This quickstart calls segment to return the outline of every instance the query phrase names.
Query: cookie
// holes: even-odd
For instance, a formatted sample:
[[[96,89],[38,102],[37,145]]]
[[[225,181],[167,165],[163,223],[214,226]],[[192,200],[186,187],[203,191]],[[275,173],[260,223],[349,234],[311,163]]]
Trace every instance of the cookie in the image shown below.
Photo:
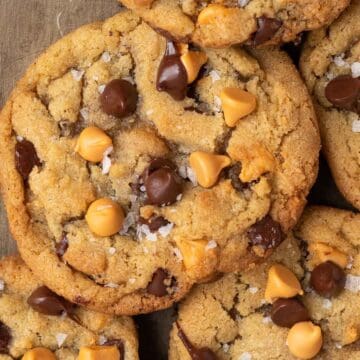
[[[360,25],[358,20],[360,16],[360,1],[356,0],[351,5],[338,20],[328,27],[311,33],[304,47],[301,59],[301,70],[310,92],[313,96],[320,127],[323,149],[326,158],[336,183],[338,187],[348,201],[352,203],[356,208],[360,209],[360,182],[359,178],[360,166],[360,43]]]
[[[126,11],[104,22],[83,27],[58,42],[37,60],[17,86],[0,115],[0,157],[4,168],[0,176],[11,230],[24,260],[47,286],[72,302],[105,312],[127,315],[148,312],[167,307],[184,296],[193,284],[212,278],[220,273],[244,269],[266,258],[283,239],[283,235],[297,222],[317,173],[319,145],[319,135],[311,101],[295,69],[286,55],[278,50],[259,50],[235,49],[202,51],[168,41],[130,12]]]
[[[239,359],[243,360],[274,359],[320,359],[324,360],[345,359],[359,359],[360,317],[358,311],[360,304],[360,272],[358,243],[360,236],[360,215],[337,209],[322,207],[311,207],[306,210],[299,224],[266,262],[247,272],[240,274],[229,274],[217,282],[197,286],[180,305],[177,323],[173,327],[171,335],[169,359],[173,360],[202,359]]]
[[[135,12],[154,28],[180,42],[193,42],[204,47],[221,48],[234,44],[247,43],[255,46],[277,44],[296,40],[301,32],[319,28],[332,22],[349,4],[350,0],[311,0],[301,1],[297,0],[268,2],[261,0],[217,1],[199,2],[192,0],[183,0],[178,2],[174,0],[120,0],[122,4]]]
[[[101,358],[114,359],[133,360],[138,359],[138,346],[135,325],[129,317],[116,317],[86,310],[70,303],[47,288],[33,274],[18,256],[4,258],[0,263],[0,335],[0,359],[49,360],[55,359],[62,360],[78,360],[103,357]]]

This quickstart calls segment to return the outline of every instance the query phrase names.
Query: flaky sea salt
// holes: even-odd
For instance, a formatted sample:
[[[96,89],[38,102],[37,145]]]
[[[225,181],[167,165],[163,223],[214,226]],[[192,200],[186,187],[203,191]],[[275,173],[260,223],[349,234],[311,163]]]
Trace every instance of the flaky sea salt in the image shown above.
[[[129,278],[128,281],[130,284],[134,284],[136,281],[136,279],[134,278]]]
[[[175,247],[174,246],[173,251],[178,260],[181,261],[183,260],[183,256],[179,248]]]
[[[338,349],[342,349],[342,345],[339,343],[335,343],[335,347]]]
[[[87,121],[89,118],[89,110],[86,108],[81,108],[80,111],[80,113],[84,120]]]
[[[5,283],[4,280],[0,279],[0,291],[4,291],[5,287]]]
[[[111,246],[108,250],[108,252],[110,255],[114,255],[116,252],[116,248],[112,247]]]
[[[252,294],[255,294],[260,290],[256,287],[249,287],[248,291]]]
[[[108,288],[114,288],[114,289],[119,287],[119,285],[115,283],[110,282],[104,285],[104,286]]]
[[[108,52],[104,52],[101,57],[101,60],[106,63],[110,62],[111,60],[111,56]]]
[[[103,336],[105,335],[100,335],[99,338],[99,342],[98,340],[99,345],[103,345],[108,341],[107,337]]]
[[[351,256],[350,255],[348,263],[346,267],[346,269],[352,269],[353,265],[354,258]],[[360,131],[360,120],[359,122],[359,133]]]
[[[344,60],[345,54],[343,53],[339,55],[333,57],[333,62],[334,62],[336,66],[340,67],[344,67],[348,66],[348,63]]]
[[[227,353],[229,351],[230,347],[230,345],[226,343],[222,345],[222,348],[225,353]]]
[[[244,7],[248,4],[250,0],[238,0],[238,3],[240,7]]]
[[[214,104],[213,109],[215,112],[219,112],[221,111],[221,107],[222,103],[220,97],[219,97],[215,95],[214,98]]]
[[[59,348],[63,345],[66,340],[66,339],[68,336],[67,334],[63,333],[58,333],[55,335],[57,343]]]
[[[113,150],[113,148],[111,145],[110,147],[106,149],[103,155],[102,164],[102,174],[105,175],[109,173],[110,172],[111,164],[112,166],[111,160],[109,156]]]
[[[252,355],[248,352],[245,352],[241,354],[238,360],[250,360],[252,359]]]
[[[209,73],[209,75],[211,78],[213,83],[220,80],[221,78],[219,73],[215,70],[211,70]]]
[[[179,194],[176,198],[177,201],[180,201],[182,198],[183,194]]]
[[[127,213],[127,214],[124,221],[122,230],[120,231],[120,235],[126,235],[128,231],[137,221],[137,217],[135,212],[131,211]]]
[[[352,77],[355,78],[360,77],[360,62],[355,62],[351,64]]]
[[[137,226],[137,234],[140,239],[142,239],[145,237],[149,241],[153,241],[153,242],[157,241],[157,237],[156,234],[151,232],[149,226],[145,224],[143,224]]]
[[[147,116],[151,116],[154,112],[154,110],[152,109],[148,110],[147,109],[146,114]]]
[[[81,80],[85,72],[84,70],[80,70],[72,69],[71,72],[71,74],[74,80],[79,81]]]
[[[191,182],[194,185],[192,186],[197,186],[198,184],[197,178],[195,173],[191,167],[187,167],[187,177]]]
[[[174,226],[173,222],[159,228],[158,231],[161,236],[165,238],[166,237],[170,234]]]
[[[324,299],[323,302],[322,306],[324,306],[322,307],[326,309],[330,309],[332,308],[332,304],[331,300],[327,299]]]
[[[353,292],[359,292],[360,290],[360,276],[356,276],[348,274],[346,278],[345,289],[350,291]]]
[[[265,316],[267,317],[263,317],[262,322],[265,324],[271,324],[272,322],[272,320],[270,316]]]
[[[98,92],[101,94],[104,92],[106,85],[102,85],[98,86]]]
[[[19,136],[16,136],[17,141],[19,141],[20,142],[24,140],[24,138],[23,137],[18,135]]]
[[[216,241],[212,240],[210,240],[205,247],[206,252],[207,251],[213,249],[217,247],[217,245]]]

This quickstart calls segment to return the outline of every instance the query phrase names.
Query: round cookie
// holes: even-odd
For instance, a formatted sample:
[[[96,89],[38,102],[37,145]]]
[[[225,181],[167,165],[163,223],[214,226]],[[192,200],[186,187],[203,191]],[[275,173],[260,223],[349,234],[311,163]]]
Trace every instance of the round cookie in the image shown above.
[[[15,256],[5,258],[0,261],[0,331],[1,335],[0,348],[0,359],[4,360],[17,359],[21,358],[25,360],[73,360],[90,359],[85,355],[90,353],[108,355],[107,359],[113,359],[134,360],[138,359],[138,344],[135,326],[132,320],[126,317],[113,317],[80,308],[53,293],[38,280],[20,258]]]
[[[37,60],[17,86],[0,115],[0,156],[3,166],[0,177],[11,230],[24,260],[46,285],[72,302],[105,312],[121,314],[135,314],[167,307],[184,296],[193,284],[213,277],[220,273],[244,269],[268,256],[283,239],[283,235],[297,222],[317,173],[319,145],[319,136],[311,101],[295,69],[286,55],[278,50],[260,50],[234,49],[201,51],[167,41],[130,12],[125,11],[104,22],[83,27],[59,41]]]
[[[360,43],[360,25],[358,20],[360,16],[360,1],[355,0],[347,10],[330,26],[314,32],[310,34],[302,52],[301,61],[301,70],[310,92],[313,96],[320,128],[324,153],[336,183],[342,193],[356,208],[360,209],[360,182],[359,178],[360,166]]]
[[[174,324],[171,335],[169,356],[171,360],[197,358],[196,355],[207,353],[206,359],[239,359],[243,360],[315,358],[324,360],[343,359],[359,359],[360,317],[358,311],[360,304],[359,291],[360,269],[358,244],[360,237],[360,215],[337,209],[322,207],[311,207],[306,210],[299,224],[266,262],[243,274],[229,274],[217,282],[197,286],[180,305],[177,324]],[[290,282],[279,264],[285,266],[301,283],[300,291]],[[324,267],[337,268],[342,275],[335,278],[327,276]],[[338,285],[336,293],[323,295],[322,289],[334,289],[333,284]],[[295,357],[291,352],[300,349],[302,353]],[[322,343],[321,351],[317,353]],[[290,290],[295,290],[291,295]]]
[[[122,4],[134,11],[159,32],[171,37],[178,41],[187,42],[191,41],[203,47],[219,48],[241,43],[251,44],[256,46],[266,44],[277,44],[296,40],[301,32],[319,28],[332,22],[349,4],[350,0],[315,0],[267,1],[261,0],[217,1],[200,2],[193,0],[184,0],[180,1],[172,0],[120,0]]]

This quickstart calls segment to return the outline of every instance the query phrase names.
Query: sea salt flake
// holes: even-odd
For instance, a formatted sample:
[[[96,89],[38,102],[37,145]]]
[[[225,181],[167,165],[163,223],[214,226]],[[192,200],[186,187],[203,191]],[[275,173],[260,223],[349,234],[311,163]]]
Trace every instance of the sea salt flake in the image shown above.
[[[0,291],[4,291],[5,287],[5,283],[4,280],[0,279]]]
[[[229,351],[230,347],[230,345],[226,343],[222,345],[222,348],[225,353],[227,353]]]
[[[110,255],[114,255],[116,252],[116,248],[112,247],[111,246],[108,250],[108,252]]]
[[[137,234],[140,239],[142,239],[145,237],[149,241],[153,241],[153,242],[157,241],[157,237],[156,234],[151,232],[149,226],[145,224],[141,224],[143,225],[138,225],[137,230]]]
[[[175,247],[174,246],[173,251],[178,260],[181,261],[183,260],[183,256],[179,248]]]
[[[213,249],[217,247],[217,245],[216,241],[212,240],[210,240],[205,247],[206,252],[207,251]]]
[[[79,81],[80,81],[85,73],[85,71],[84,70],[80,70],[72,69],[71,72],[71,74],[74,80]]]
[[[81,110],[80,108],[80,113],[84,120],[88,120],[89,118],[89,110],[86,108],[82,108]]]
[[[351,64],[352,77],[355,78],[360,77],[360,62],[355,62]]]
[[[360,119],[356,120],[355,119],[352,123],[352,131],[356,133],[360,133]]]
[[[214,98],[214,103],[213,110],[216,112],[220,112],[222,103],[220,97],[219,97],[215,95]]]
[[[333,62],[334,62],[336,66],[341,67],[346,67],[348,65],[344,59],[345,55],[344,53],[341,54],[333,57]]]
[[[111,54],[110,56],[109,52],[104,52],[101,57],[101,60],[106,63],[110,62],[111,60]]]
[[[260,290],[256,287],[249,287],[249,289],[248,289],[251,294],[255,294]]]
[[[132,77],[128,76],[129,77],[124,77],[123,79],[129,82],[134,85],[135,85],[135,81]]]
[[[136,279],[134,278],[129,278],[128,281],[130,284],[134,284],[136,281]]]
[[[356,276],[348,274],[346,278],[345,289],[350,291],[353,292],[359,292],[360,290],[360,276]]]
[[[209,72],[209,76],[211,77],[213,83],[220,80],[221,78],[219,74],[216,70],[212,70]]]
[[[197,186],[198,184],[197,178],[195,173],[191,167],[187,167],[186,172],[187,170],[187,177],[191,182],[194,185],[192,186]]]
[[[325,75],[326,78],[328,78],[326,79],[330,81],[334,79],[335,77],[335,75],[334,74],[330,72],[326,72]]]
[[[102,85],[98,86],[98,92],[101,94],[104,92],[106,85]]]
[[[110,282],[104,285],[104,286],[108,288],[114,288],[114,289],[119,287],[119,285],[115,283]]]
[[[166,237],[170,234],[174,226],[173,222],[159,228],[158,231],[161,236],[165,238]]]
[[[324,299],[323,302],[322,306],[324,306],[322,307],[326,309],[330,309],[332,308],[332,304],[331,300],[327,299]]]
[[[348,270],[352,269],[353,265],[354,258],[351,256],[349,257],[349,261],[346,267],[346,269],[350,269]],[[360,124],[359,125],[359,133],[360,131]],[[360,123],[360,121],[358,122]]]
[[[335,347],[338,349],[342,349],[342,345],[339,343],[335,343]]]
[[[55,335],[57,343],[59,348],[63,345],[66,340],[66,339],[68,336],[67,334],[63,333],[58,333]]]
[[[238,3],[240,7],[244,7],[248,4],[250,0],[238,0]]]
[[[250,360],[252,359],[252,355],[248,352],[245,352],[241,354],[238,360]]]
[[[270,316],[267,316],[263,318],[262,321],[264,324],[271,324],[272,322],[272,320]]]
[[[98,340],[99,345],[103,345],[108,341],[107,337],[103,336],[105,335],[100,335],[99,338],[99,342]]]
[[[120,235],[126,235],[129,229],[136,223],[137,217],[135,213],[136,212],[128,212],[128,213],[125,218],[124,221],[122,230],[120,231]]]
[[[24,138],[23,137],[18,135],[19,136],[16,136],[17,141],[19,141],[20,142],[24,140]]]
[[[154,110],[152,109],[148,110],[147,109],[146,114],[147,116],[151,116],[154,112]]]
[[[103,155],[102,166],[102,174],[105,175],[109,173],[110,172],[111,164],[111,160],[109,156],[112,152],[114,147],[110,146],[105,151]]]
[[[183,194],[179,194],[176,198],[177,201],[180,201],[182,198]]]
[[[142,192],[145,192],[146,190],[146,188],[143,184],[140,188],[141,193]]]

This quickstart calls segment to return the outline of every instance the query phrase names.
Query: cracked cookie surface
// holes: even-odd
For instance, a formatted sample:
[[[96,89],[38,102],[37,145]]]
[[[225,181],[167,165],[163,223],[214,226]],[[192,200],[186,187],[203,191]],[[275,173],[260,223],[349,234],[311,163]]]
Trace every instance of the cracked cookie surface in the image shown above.
[[[304,206],[308,192],[317,174],[319,137],[313,109],[305,88],[287,56],[277,50],[260,50],[234,49],[206,51],[207,60],[197,79],[185,89],[187,94],[183,100],[176,101],[167,93],[156,89],[157,73],[163,63],[166,40],[130,12],[125,11],[104,22],[83,27],[58,42],[37,60],[17,86],[1,114],[0,131],[2,170],[0,177],[11,229],[25,261],[46,285],[72,302],[110,313],[135,314],[167,307],[185,295],[193,284],[221,273],[244,269],[266,258],[282,240],[282,234],[295,225]],[[228,108],[241,99],[256,99],[256,109],[230,127],[225,124],[220,97],[224,88],[233,90],[225,94]],[[211,185],[201,186],[196,179],[211,179]],[[132,96],[130,102],[123,101],[123,90]],[[112,106],[110,99],[115,97],[122,106]],[[169,58],[177,62],[176,54]]]
[[[107,344],[116,340],[123,360],[138,360],[138,346],[135,326],[131,318],[125,317],[113,317],[66,304],[65,300],[48,291],[44,290],[43,284],[35,278],[32,272],[18,256],[4,258],[0,263],[0,277],[1,281],[0,304],[0,330],[1,334],[0,351],[0,359],[4,360],[19,359],[26,353],[36,348],[44,348],[50,350],[58,360],[76,360],[81,347]],[[38,294],[40,289],[40,296],[35,296],[31,294]],[[52,358],[38,357],[45,360]],[[64,311],[60,310],[64,304]]]
[[[274,312],[277,301],[271,305],[265,299],[265,292],[269,270],[274,264],[283,264],[300,280],[304,294],[293,299],[307,308],[305,319],[309,317],[312,322],[322,328],[323,346],[319,353],[313,358],[326,360],[341,359],[357,359],[360,355],[359,339],[360,335],[360,318],[357,310],[360,304],[359,293],[360,268],[359,263],[360,258],[359,245],[360,234],[359,229],[360,216],[351,212],[325,207],[311,207],[306,209],[303,216],[295,229],[264,264],[259,265],[253,270],[240,274],[229,274],[222,279],[211,284],[198,285],[180,305],[178,316],[178,326],[190,343],[187,349],[179,336],[179,329],[174,325],[171,334],[169,358],[173,360],[183,360],[190,359],[189,350],[210,349],[215,357],[208,357],[212,359],[256,360],[265,359],[297,359],[290,352],[287,343],[289,329],[278,325],[281,320],[284,325],[293,326],[286,323],[293,313],[293,309]],[[340,264],[346,277],[344,288],[331,298],[319,295],[313,286],[311,280],[316,268],[330,258]],[[345,259],[342,264],[338,259]]]
[[[291,0],[287,1],[279,0],[268,1],[260,0],[246,0],[212,1],[200,2],[193,0],[120,0],[124,5],[133,10],[147,22],[155,28],[165,32],[170,36],[180,41],[192,41],[204,47],[225,47],[233,44],[246,43],[251,43],[255,45],[270,44],[277,44],[295,40],[301,32],[319,28],[332,22],[349,4],[350,0],[305,0]]]
[[[359,22],[360,12],[360,1],[356,0],[352,2],[351,6],[330,26],[309,34],[308,40],[305,44],[301,58],[301,70],[310,92],[313,96],[318,117],[322,140],[323,151],[331,170],[336,183],[342,193],[356,208],[360,209],[360,106],[360,26]],[[350,89],[353,88],[353,95],[349,94]],[[342,96],[339,92],[343,92]]]

